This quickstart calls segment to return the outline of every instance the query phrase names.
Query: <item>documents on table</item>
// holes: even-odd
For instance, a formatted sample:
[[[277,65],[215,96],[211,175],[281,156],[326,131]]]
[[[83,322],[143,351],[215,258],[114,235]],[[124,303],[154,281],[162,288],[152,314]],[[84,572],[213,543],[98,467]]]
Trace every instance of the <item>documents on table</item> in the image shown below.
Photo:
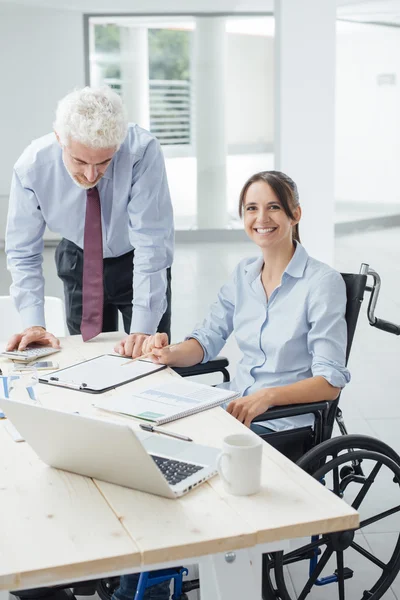
[[[94,406],[108,411],[126,415],[152,422],[159,425],[173,421],[220,405],[238,397],[238,393],[228,390],[188,381],[178,380],[147,389],[135,395],[123,395],[111,398],[105,398],[95,402]]]
[[[58,370],[40,377],[38,382],[93,393],[101,393],[148,375],[155,372],[166,368],[166,365],[157,365],[151,362],[138,360],[127,365],[128,359],[115,354],[107,354],[76,364],[64,369]]]

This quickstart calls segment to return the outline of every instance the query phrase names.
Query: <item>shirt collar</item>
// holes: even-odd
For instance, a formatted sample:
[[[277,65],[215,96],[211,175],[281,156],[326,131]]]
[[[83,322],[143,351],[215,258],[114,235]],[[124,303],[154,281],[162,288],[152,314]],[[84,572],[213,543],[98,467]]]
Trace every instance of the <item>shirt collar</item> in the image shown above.
[[[308,253],[300,243],[296,242],[296,248],[293,256],[286,268],[283,275],[287,274],[288,275],[295,278],[302,278],[308,259]],[[249,282],[254,281],[260,274],[264,261],[263,257],[260,256],[245,267],[246,276]]]
[[[292,277],[296,278],[300,278],[303,276],[306,265],[309,257],[307,252],[303,246],[299,242],[295,242],[296,246],[295,252],[291,260],[287,266],[284,272]]]
[[[253,282],[257,277],[259,277],[262,267],[264,263],[264,260],[262,256],[258,257],[254,261],[249,264],[245,265],[246,278],[247,278],[249,282]]]

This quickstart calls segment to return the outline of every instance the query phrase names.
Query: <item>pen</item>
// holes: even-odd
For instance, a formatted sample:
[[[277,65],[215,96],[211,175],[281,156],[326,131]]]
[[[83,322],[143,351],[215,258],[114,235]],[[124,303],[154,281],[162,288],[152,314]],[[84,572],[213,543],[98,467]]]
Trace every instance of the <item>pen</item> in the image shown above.
[[[180,434],[157,428],[149,424],[144,424],[140,423],[139,425],[141,429],[151,432],[163,434],[171,437],[179,439],[185,441],[190,442],[194,441],[192,439],[186,436]]]
[[[151,351],[133,359],[125,360],[122,364],[121,362],[121,366],[123,366],[127,364],[131,364],[133,362],[147,358],[153,354],[153,352]],[[180,344],[182,342],[177,342],[179,343],[170,344],[161,348],[162,350],[171,348]]]

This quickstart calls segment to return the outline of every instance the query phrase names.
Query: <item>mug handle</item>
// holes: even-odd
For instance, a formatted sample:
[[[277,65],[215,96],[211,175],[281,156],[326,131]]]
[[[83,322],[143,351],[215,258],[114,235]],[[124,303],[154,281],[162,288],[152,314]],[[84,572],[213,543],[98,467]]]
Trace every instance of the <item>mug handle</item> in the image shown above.
[[[222,467],[222,459],[225,457],[229,459],[231,458],[229,454],[225,453],[222,453],[218,456],[217,461],[217,469],[220,476],[224,483],[228,486],[230,486],[230,482],[228,481],[224,475]]]

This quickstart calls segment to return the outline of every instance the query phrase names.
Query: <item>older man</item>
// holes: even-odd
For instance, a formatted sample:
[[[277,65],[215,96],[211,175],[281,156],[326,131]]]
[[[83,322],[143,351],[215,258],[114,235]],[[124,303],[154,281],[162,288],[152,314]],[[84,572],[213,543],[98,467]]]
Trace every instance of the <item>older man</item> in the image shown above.
[[[121,98],[109,88],[92,89],[87,87],[70,93],[58,103],[53,133],[32,141],[14,166],[6,236],[6,251],[13,282],[10,290],[23,321],[24,331],[12,336],[7,349],[23,349],[30,343],[48,344],[57,347],[60,342],[45,329],[44,310],[44,279],[42,273],[43,234],[46,226],[63,237],[56,251],[57,272],[64,285],[68,329],[71,334],[82,334],[85,342],[101,332],[117,330],[119,310],[122,314],[127,335],[115,348],[121,354],[134,357],[139,356],[145,338],[157,330],[170,334],[170,269],[173,253],[173,215],[163,157],[158,141],[148,132],[138,126],[126,122]]]

